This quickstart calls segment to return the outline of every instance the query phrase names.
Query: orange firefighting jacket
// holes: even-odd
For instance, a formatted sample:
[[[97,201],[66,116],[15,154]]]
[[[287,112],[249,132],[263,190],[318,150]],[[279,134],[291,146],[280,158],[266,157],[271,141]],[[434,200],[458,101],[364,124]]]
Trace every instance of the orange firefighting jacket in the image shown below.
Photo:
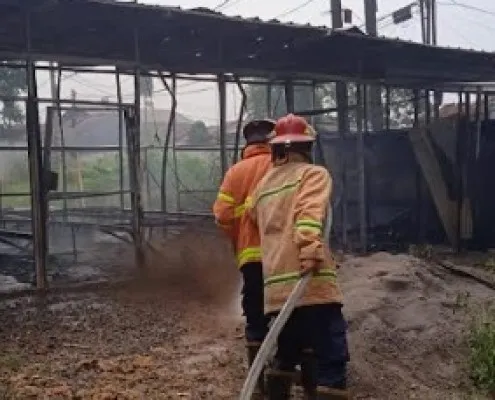
[[[242,160],[230,168],[223,179],[217,198],[213,206],[213,211],[217,225],[223,229],[232,241],[235,248],[239,268],[249,262],[261,262],[261,255],[258,230],[246,213],[246,200],[256,186],[271,166],[271,152],[269,146],[265,144],[251,144],[244,149]]]
[[[290,154],[289,162],[274,167],[267,173],[253,193],[249,202],[248,213],[259,229],[263,259],[265,294],[265,313],[280,311],[300,277],[301,260],[313,259],[320,263],[321,269],[312,277],[298,306],[342,302],[342,295],[336,283],[336,265],[327,243],[322,242],[323,229],[332,188],[332,179],[325,168],[306,163],[298,154]]]

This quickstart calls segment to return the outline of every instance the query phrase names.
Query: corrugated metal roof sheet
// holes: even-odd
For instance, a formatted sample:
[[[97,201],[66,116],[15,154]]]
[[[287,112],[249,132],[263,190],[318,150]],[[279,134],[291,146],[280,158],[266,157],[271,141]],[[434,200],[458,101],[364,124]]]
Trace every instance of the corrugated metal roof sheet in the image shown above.
[[[59,60],[65,62],[83,59],[95,64],[135,65],[137,61],[148,68],[188,73],[234,73],[242,75],[280,77],[363,79],[391,82],[405,81],[417,83],[423,81],[429,84],[434,81],[495,81],[495,56],[491,53],[429,46],[390,38],[373,38],[365,35],[357,28],[333,31],[326,27],[285,23],[276,20],[264,21],[254,18],[231,17],[209,9],[199,8],[187,10],[176,7],[157,6],[105,0],[64,0],[26,1],[0,0],[0,57],[11,58],[24,56],[27,45],[24,9],[31,9],[31,48],[38,58]],[[139,43],[139,52],[135,49],[136,37]]]

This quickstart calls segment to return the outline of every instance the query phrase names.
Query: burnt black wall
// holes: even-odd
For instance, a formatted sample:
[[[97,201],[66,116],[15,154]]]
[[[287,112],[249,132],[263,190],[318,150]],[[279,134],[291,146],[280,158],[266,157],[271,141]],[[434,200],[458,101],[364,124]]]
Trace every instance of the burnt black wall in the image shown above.
[[[424,242],[433,243],[446,243],[446,237],[431,196],[417,163],[406,131],[389,131],[365,136],[365,160],[369,242],[374,247],[382,248],[403,247],[410,243]],[[456,201],[460,198],[460,165],[464,168],[467,178],[464,182],[462,190],[471,200],[473,216],[473,239],[463,244],[468,248],[484,249],[495,246],[495,188],[493,176],[495,172],[495,121],[485,121],[481,123],[480,155],[476,157],[477,124],[464,122],[454,126],[447,122],[444,128],[432,133],[431,138],[451,200]],[[343,189],[341,158],[347,160],[346,189],[348,216],[347,230],[351,239],[356,239],[359,231],[359,182],[357,158],[357,140],[355,136],[346,137],[342,144],[335,133],[320,133],[319,141],[327,165],[334,180],[334,191],[332,197],[334,208],[333,236],[336,243],[341,240],[343,228],[342,211]]]
[[[369,243],[372,248],[396,249],[403,250],[408,244],[422,241],[433,243],[445,242],[445,235],[425,182],[419,170],[407,133],[403,131],[365,135],[365,160]],[[320,139],[326,162],[334,180],[334,192],[332,198],[334,209],[333,236],[336,243],[340,243],[343,228],[342,213],[343,186],[342,179],[341,156],[345,157],[347,163],[346,186],[348,217],[347,231],[351,240],[357,240],[359,229],[359,181],[356,137],[346,137],[342,148],[339,139],[323,134]]]
[[[481,136],[479,157],[476,157],[476,153],[475,140],[469,152],[468,167],[468,193],[473,200],[472,204],[473,210],[474,239],[470,246],[481,250],[495,246],[495,187],[494,183],[495,165],[495,121],[489,121],[483,121],[481,125]],[[470,124],[469,134],[472,139],[477,136],[477,128],[476,124]]]

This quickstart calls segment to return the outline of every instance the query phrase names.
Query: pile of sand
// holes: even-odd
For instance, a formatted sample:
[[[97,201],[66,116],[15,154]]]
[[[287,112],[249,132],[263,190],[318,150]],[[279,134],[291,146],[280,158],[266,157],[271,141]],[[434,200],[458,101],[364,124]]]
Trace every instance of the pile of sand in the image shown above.
[[[350,342],[352,354],[351,377],[359,392],[368,393],[363,398],[391,399],[408,398],[437,399],[453,399],[459,391],[459,386],[467,382],[465,370],[465,336],[468,317],[468,300],[471,305],[481,304],[493,298],[493,291],[477,283],[451,275],[440,267],[407,255],[393,255],[386,253],[378,253],[369,257],[359,258],[349,257],[344,261],[340,270],[340,279],[346,300],[345,313],[349,323]]]

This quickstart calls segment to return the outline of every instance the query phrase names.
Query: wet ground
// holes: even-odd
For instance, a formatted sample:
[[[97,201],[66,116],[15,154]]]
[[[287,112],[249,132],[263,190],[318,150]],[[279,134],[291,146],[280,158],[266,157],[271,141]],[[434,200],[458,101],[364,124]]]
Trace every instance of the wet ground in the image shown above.
[[[187,399],[236,400],[246,374],[239,302],[239,275],[234,266],[228,263],[230,247],[213,237],[191,235],[155,245],[160,251],[149,256],[147,277],[117,289],[0,301],[0,399],[158,400],[163,399]],[[348,320],[351,352],[350,379],[354,399],[396,400],[409,399],[484,399],[472,396],[466,366],[466,328],[473,313],[493,298],[493,290],[478,282],[455,275],[436,265],[405,255],[379,253],[368,257],[346,257],[339,272],[339,278],[346,298],[345,313]],[[100,264],[112,257],[122,263],[121,275],[127,274],[127,265],[132,264],[132,253],[121,248],[107,252],[112,256],[95,258],[94,262]]]
[[[239,338],[238,321],[212,316],[210,310],[202,304],[185,301],[180,294],[164,293],[157,289],[133,288],[131,294],[128,289],[97,295],[80,294],[42,300],[26,300],[5,303],[1,309],[2,321],[0,341],[7,346],[2,349],[0,359],[1,385],[5,398],[14,399],[186,399],[231,399],[234,389],[242,379],[242,367],[234,375],[228,366],[242,366],[242,354],[238,351],[242,345]]]

